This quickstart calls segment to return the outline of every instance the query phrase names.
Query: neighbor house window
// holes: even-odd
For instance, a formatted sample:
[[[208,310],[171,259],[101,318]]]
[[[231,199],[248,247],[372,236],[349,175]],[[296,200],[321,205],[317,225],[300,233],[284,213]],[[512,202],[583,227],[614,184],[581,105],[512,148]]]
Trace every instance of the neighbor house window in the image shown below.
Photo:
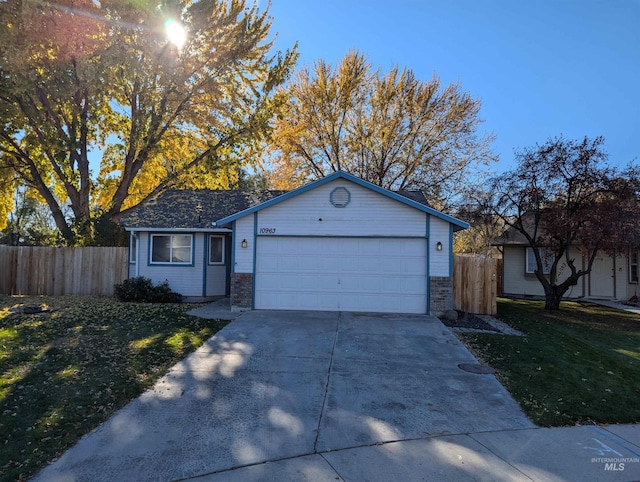
[[[209,242],[209,264],[215,265],[220,264],[224,264],[224,236],[216,235],[211,235]]]
[[[638,252],[631,252],[629,258],[629,281],[633,283],[638,283]]]
[[[137,236],[133,234],[130,237],[130,263],[135,264],[137,260]]]
[[[552,250],[548,248],[538,248],[540,253],[543,267],[543,274],[549,274],[554,260],[554,254]],[[530,273],[533,274],[537,268],[536,258],[534,253],[533,248],[526,248],[526,273]]]
[[[157,235],[151,235],[151,263],[192,264],[192,235]]]

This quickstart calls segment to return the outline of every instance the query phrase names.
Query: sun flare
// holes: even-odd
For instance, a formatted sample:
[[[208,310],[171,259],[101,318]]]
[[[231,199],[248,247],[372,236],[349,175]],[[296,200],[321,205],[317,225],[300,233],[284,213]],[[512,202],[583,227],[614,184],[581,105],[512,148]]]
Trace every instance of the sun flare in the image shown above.
[[[183,26],[177,21],[172,19],[168,19],[164,24],[167,37],[169,41],[175,45],[179,49],[181,49],[186,41],[186,32]]]

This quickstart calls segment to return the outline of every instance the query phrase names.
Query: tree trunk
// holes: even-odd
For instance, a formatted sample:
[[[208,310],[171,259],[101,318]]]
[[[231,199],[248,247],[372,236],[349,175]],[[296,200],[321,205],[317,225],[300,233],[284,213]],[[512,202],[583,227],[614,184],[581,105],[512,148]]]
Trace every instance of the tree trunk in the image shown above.
[[[551,288],[545,291],[545,310],[552,311],[558,310],[560,306],[560,303],[562,299],[563,293],[555,287],[551,287]]]
[[[32,178],[31,184],[39,193],[43,197],[51,212],[53,218],[57,227],[67,243],[70,244],[73,240],[73,233],[56,199],[47,186],[40,175],[31,159],[28,159],[29,168]]]

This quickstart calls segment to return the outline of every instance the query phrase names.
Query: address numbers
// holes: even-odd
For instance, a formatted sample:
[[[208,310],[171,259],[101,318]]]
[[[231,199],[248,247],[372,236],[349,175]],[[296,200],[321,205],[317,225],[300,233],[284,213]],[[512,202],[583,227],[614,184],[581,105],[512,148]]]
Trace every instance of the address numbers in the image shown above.
[[[259,228],[259,234],[275,234],[276,232],[276,228],[270,228],[264,227],[266,228]]]

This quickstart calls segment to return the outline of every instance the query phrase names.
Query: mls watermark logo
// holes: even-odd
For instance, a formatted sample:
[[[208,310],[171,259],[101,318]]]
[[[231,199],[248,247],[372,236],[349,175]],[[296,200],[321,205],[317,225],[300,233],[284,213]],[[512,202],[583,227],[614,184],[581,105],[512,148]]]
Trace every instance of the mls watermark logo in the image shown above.
[[[577,445],[581,445],[584,449],[593,451],[599,456],[595,457],[591,457],[591,462],[604,464],[604,471],[621,472],[625,470],[625,464],[636,463],[640,463],[640,457],[625,457],[624,455],[596,438],[592,438],[594,445],[590,446],[580,443]]]

